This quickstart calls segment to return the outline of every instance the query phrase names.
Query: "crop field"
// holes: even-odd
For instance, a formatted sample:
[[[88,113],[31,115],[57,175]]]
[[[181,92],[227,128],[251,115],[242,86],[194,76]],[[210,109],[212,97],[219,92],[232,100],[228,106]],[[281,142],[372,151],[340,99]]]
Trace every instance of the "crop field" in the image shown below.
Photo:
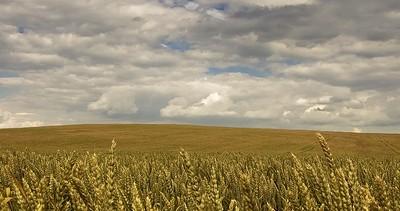
[[[307,156],[299,158],[292,154],[290,156],[252,155],[244,153],[189,153],[181,149],[180,153],[116,153],[116,142],[112,142],[109,152],[89,153],[60,151],[53,154],[41,154],[24,151],[15,152],[6,151],[0,155],[0,201],[2,210],[400,210],[400,163],[397,158],[378,160],[370,158],[357,158],[333,157],[324,136],[317,134],[323,156]]]
[[[238,152],[264,154],[281,154],[294,153],[298,155],[321,153],[315,137],[315,131],[295,130],[236,128],[181,125],[115,124],[113,125],[75,125],[31,128],[5,129],[0,129],[0,150],[8,149],[13,150],[26,150],[40,152],[54,152],[58,150],[74,151],[105,151],[109,149],[110,142],[114,137],[118,142],[118,152],[177,152],[181,147],[190,152]],[[332,132],[323,132],[335,154],[340,154],[370,156],[400,156],[400,134],[376,134]]]
[[[400,210],[400,158],[397,153],[398,135],[335,133],[325,133],[321,134],[310,131],[297,131],[221,128],[186,126],[122,125],[106,130],[98,130],[103,125],[72,126],[1,130],[0,181],[0,210],[190,210]],[[169,141],[176,140],[167,144],[159,139],[157,147],[149,143],[142,146],[138,143],[163,138]],[[364,137],[366,143],[359,143],[365,148],[350,153],[354,143],[361,142]],[[250,143],[258,143],[258,148],[251,148],[251,144],[239,142],[247,140],[237,134],[247,135]],[[100,141],[102,136],[123,137],[112,141]],[[210,140],[211,147],[207,145],[203,148],[194,141],[196,136],[202,144]],[[382,143],[370,146],[377,137],[381,138]],[[347,145],[339,147],[339,143],[350,137]],[[368,150],[373,150],[381,156],[367,155]],[[92,137],[94,142],[77,144]],[[300,144],[290,145],[295,136]],[[189,135],[193,138],[186,142],[180,141]],[[216,139],[226,136],[218,146]],[[52,150],[63,143],[67,145],[56,150]],[[128,148],[131,138],[135,140],[133,145]],[[187,132],[180,139],[179,131]],[[300,147],[308,142],[307,148]],[[180,143],[182,148],[174,149]],[[123,133],[122,127],[126,131],[136,131]],[[69,138],[72,145],[67,146]],[[209,132],[201,136],[205,130]],[[286,153],[292,149],[294,153]],[[148,133],[153,128],[154,133]],[[168,133],[162,129],[172,131]],[[99,132],[93,133],[96,128]]]

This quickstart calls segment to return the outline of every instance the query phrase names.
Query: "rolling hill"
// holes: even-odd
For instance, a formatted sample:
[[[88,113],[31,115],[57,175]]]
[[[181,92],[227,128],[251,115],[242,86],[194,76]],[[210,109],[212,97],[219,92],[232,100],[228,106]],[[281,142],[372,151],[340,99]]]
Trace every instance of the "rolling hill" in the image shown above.
[[[97,151],[103,151],[108,149],[112,139],[116,138],[119,151],[128,152],[135,151],[144,152],[177,151],[181,147],[188,151],[203,152],[244,152],[277,154],[291,152],[298,154],[320,152],[319,146],[315,135],[315,131],[295,130],[267,129],[239,128],[181,125],[122,124],[114,124],[110,125],[76,125],[10,129],[0,129],[0,149],[27,149],[40,152],[50,152],[58,150]],[[400,155],[400,134],[347,133],[343,132],[321,132],[327,138],[332,151],[337,154],[349,154],[379,156],[383,155],[396,156]]]

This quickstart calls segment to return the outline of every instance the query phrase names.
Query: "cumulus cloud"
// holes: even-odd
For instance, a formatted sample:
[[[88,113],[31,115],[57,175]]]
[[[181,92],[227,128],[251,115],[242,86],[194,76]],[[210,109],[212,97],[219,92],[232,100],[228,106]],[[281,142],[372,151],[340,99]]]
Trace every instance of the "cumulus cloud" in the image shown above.
[[[11,113],[11,112],[0,109],[0,128],[6,128],[25,127],[33,127],[42,126],[44,123],[40,121],[34,120],[30,120],[28,116],[35,115],[31,113]]]
[[[105,112],[109,115],[126,114],[132,114],[137,113],[138,109],[135,103],[135,95],[134,90],[130,87],[113,87],[108,90],[103,94],[100,97],[97,101],[93,102],[88,105],[88,110],[93,111],[100,111]]]
[[[9,120],[11,116],[11,113],[10,112],[2,111],[0,109],[0,118],[1,122],[5,122]]]
[[[3,2],[0,11],[0,127],[15,127],[46,124],[63,124],[103,122],[177,122],[243,126],[299,128],[352,131],[354,127],[365,131],[398,131],[400,124],[399,98],[400,36],[399,14],[400,4],[398,0],[340,0],[336,1],[314,0],[277,1],[273,0],[245,0],[222,1],[207,0],[189,1],[185,0],[91,1],[16,0]]]
[[[161,115],[167,117],[185,116],[185,117],[208,116],[232,116],[237,114],[229,109],[233,103],[228,97],[222,95],[215,91],[199,101],[192,104],[189,104],[185,98],[180,97],[172,99],[169,103],[167,107],[161,109]]]

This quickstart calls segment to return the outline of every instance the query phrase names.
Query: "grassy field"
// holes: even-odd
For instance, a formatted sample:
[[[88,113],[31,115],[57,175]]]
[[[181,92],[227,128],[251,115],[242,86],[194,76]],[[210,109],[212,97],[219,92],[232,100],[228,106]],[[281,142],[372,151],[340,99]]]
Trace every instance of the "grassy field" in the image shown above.
[[[80,125],[11,129],[0,129],[0,149],[26,149],[39,152],[50,152],[58,150],[97,151],[108,150],[111,139],[116,138],[120,152],[142,152],[177,151],[183,147],[186,151],[203,152],[221,152],[225,151],[238,152],[267,153],[271,154],[292,152],[297,154],[312,153],[321,153],[315,137],[315,131],[236,128],[178,125],[153,125],[123,124],[119,125]],[[370,155],[374,156],[385,155],[400,155],[400,134],[366,134],[334,132],[321,132],[327,138],[333,153],[341,154]]]

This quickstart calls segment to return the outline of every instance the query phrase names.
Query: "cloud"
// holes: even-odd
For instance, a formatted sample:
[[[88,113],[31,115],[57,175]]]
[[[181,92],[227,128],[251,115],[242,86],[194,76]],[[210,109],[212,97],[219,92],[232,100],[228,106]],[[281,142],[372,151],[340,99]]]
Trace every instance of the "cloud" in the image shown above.
[[[397,69],[400,64],[399,60],[397,56],[393,56],[370,58],[363,58],[355,56],[338,56],[333,59],[322,61],[311,62],[292,66],[283,69],[285,74],[290,77],[297,77],[310,78],[330,84],[338,86],[347,86],[359,90],[366,90],[370,89],[374,90],[385,89],[397,89],[398,87],[397,81],[400,80],[400,75]]]
[[[161,109],[161,115],[167,117],[171,117],[182,116],[186,117],[209,116],[233,116],[237,114],[233,111],[229,110],[232,105],[232,101],[227,97],[222,95],[215,91],[199,101],[192,104],[189,104],[186,99],[181,97],[172,99],[169,103],[167,107]]]
[[[325,111],[326,105],[320,104],[316,104],[318,105],[314,105],[308,108],[303,112],[307,113]]]
[[[245,3],[259,6],[264,7],[268,7],[270,8],[288,6],[298,5],[302,5],[313,4],[317,2],[313,0],[249,0],[245,1],[240,1]]]
[[[221,20],[225,20],[225,15],[221,11],[221,10],[216,9],[206,4],[204,5],[197,3],[193,1],[183,0],[161,0],[160,2],[169,7],[175,8],[176,7],[181,7],[193,12],[196,12],[201,14],[205,14],[216,19]]]
[[[400,10],[396,11],[390,11],[384,14],[389,18],[394,19],[400,19]]]
[[[220,68],[216,67],[212,67],[208,68],[208,74],[215,75],[227,73],[235,73],[246,74],[251,76],[260,77],[266,77],[270,75],[270,72],[266,71],[258,70],[254,68],[243,66],[230,66],[228,67]]]
[[[251,119],[261,119],[265,120],[267,119],[271,120],[275,119],[279,119],[283,117],[287,117],[290,113],[287,112],[289,111],[286,111],[282,113],[276,112],[276,110],[274,109],[264,109],[260,110],[254,110],[246,111],[242,116]]]
[[[88,105],[88,111],[101,111],[107,113],[108,115],[131,114],[137,113],[138,109],[135,103],[135,95],[134,90],[130,87],[122,86],[124,87],[113,87],[108,90],[103,94],[100,97],[97,101],[93,102]]]
[[[2,111],[0,109],[0,118],[1,122],[4,122],[9,120],[11,116],[11,113],[10,112]]]
[[[28,116],[28,115],[20,115],[24,113],[17,113],[15,114],[8,111],[3,111],[5,110],[0,109],[0,128],[6,128],[25,127],[33,127],[42,126],[44,123],[40,121],[30,120],[25,116]],[[30,115],[35,115],[33,114],[29,114],[30,117]]]
[[[287,6],[306,5],[318,3],[318,1],[316,0],[232,0],[227,3],[225,1],[205,0],[201,0],[197,1],[204,5],[213,5],[218,8],[226,8],[228,4],[232,7],[245,6],[249,7],[250,6],[263,7],[274,8]]]
[[[322,104],[320,103],[328,104],[330,103],[333,97],[331,96],[321,96],[323,97],[315,98],[306,99],[304,98],[300,98],[296,100],[296,104],[299,105],[305,105]],[[319,106],[317,105],[316,105],[317,107]]]
[[[217,19],[224,20],[225,20],[225,15],[223,13],[216,9],[208,9],[207,11],[206,9],[206,14],[211,16]]]
[[[335,123],[338,124],[342,123],[336,114],[330,112],[324,111],[317,111],[315,110],[311,112],[306,112],[300,115],[300,119],[305,123],[314,125],[318,124],[322,125]]]
[[[398,0],[340,0],[336,1],[318,0],[277,1],[273,0],[193,1],[181,0],[95,1],[59,1],[43,0],[27,1],[4,1],[0,10],[0,89],[1,127],[6,127],[27,125],[106,122],[171,122],[258,127],[273,127],[345,130],[360,128],[364,131],[398,131],[400,124],[399,98],[400,36],[398,16],[400,5]]]

